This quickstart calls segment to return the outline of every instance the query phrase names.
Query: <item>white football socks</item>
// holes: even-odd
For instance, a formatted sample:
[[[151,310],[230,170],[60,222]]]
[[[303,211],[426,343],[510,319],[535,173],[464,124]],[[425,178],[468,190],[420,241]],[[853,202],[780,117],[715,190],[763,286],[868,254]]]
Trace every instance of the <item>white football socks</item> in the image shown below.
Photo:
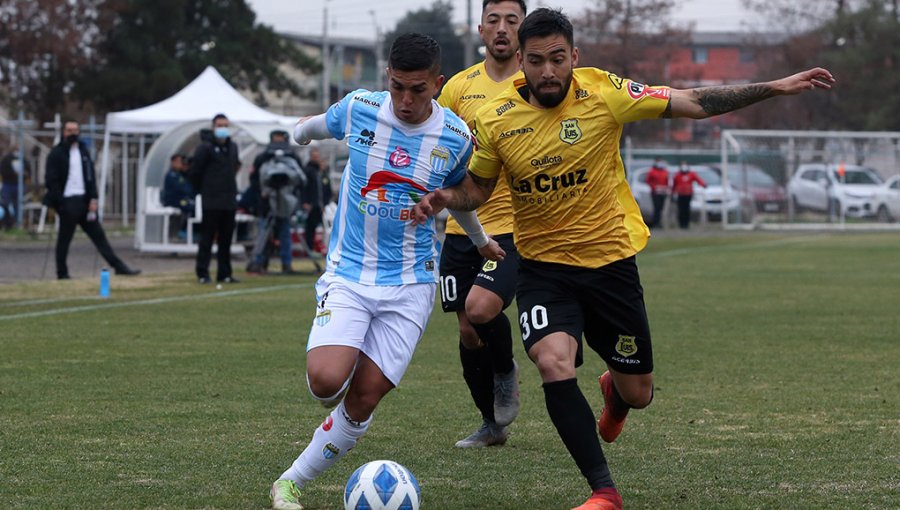
[[[311,441],[289,469],[282,474],[279,479],[293,480],[299,487],[303,487],[306,483],[314,479],[347,453],[365,433],[371,423],[372,417],[362,423],[351,420],[347,414],[342,401],[316,430]]]

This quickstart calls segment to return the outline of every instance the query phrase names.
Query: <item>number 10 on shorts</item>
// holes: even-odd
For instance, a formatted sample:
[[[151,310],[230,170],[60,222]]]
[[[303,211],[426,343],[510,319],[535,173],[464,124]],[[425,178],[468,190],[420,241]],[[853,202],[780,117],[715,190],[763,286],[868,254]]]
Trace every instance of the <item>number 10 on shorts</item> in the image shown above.
[[[440,276],[440,285],[442,301],[446,303],[456,301],[458,297],[457,284],[456,278],[452,275]]]

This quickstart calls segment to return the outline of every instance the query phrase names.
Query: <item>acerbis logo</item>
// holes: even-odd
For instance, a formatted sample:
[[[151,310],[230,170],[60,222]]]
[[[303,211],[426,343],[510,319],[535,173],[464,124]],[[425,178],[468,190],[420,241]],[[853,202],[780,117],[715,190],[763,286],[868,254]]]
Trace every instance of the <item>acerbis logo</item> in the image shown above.
[[[459,97],[460,101],[464,101],[480,99],[486,99],[486,95],[480,94],[471,94],[469,95],[464,95]]]
[[[498,138],[503,139],[524,134],[534,133],[534,128],[530,127],[526,127],[524,128],[519,128],[507,131],[501,132]]]
[[[554,156],[545,156],[539,159],[535,158],[530,161],[531,166],[537,168],[542,168],[559,165],[563,162],[562,156],[556,155]]]
[[[510,100],[503,104],[495,110],[497,115],[497,116],[501,116],[508,111],[515,107],[515,103],[511,100]]]
[[[512,187],[517,193],[528,194],[534,192],[546,193],[589,183],[586,174],[586,169],[579,169],[577,170],[568,172],[562,175],[549,175],[545,173],[538,174],[532,179],[523,179],[514,184]]]
[[[375,133],[366,129],[364,129],[360,134],[353,142],[370,147],[377,145],[377,142],[374,141]]]

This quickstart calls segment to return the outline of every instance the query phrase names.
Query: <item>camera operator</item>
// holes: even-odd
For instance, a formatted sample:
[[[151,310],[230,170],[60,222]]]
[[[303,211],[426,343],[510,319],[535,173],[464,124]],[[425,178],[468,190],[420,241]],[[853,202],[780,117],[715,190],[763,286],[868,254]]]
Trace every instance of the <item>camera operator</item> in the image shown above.
[[[268,264],[269,253],[266,248],[270,232],[274,233],[274,237],[278,240],[283,274],[292,274],[291,219],[298,206],[297,189],[307,183],[300,160],[292,148],[286,131],[277,130],[270,133],[270,141],[265,151],[256,157],[250,177],[251,187],[260,189],[260,201],[257,209],[258,223],[257,237],[251,260],[247,268],[247,273],[264,273]]]

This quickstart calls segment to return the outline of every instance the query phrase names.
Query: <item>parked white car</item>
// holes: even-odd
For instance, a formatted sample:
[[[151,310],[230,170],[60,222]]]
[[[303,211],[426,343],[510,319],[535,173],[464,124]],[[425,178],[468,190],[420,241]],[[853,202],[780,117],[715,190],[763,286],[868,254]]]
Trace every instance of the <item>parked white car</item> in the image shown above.
[[[879,221],[886,222],[892,222],[900,219],[900,175],[896,175],[888,179],[876,190],[874,204],[876,215]]]
[[[787,185],[788,193],[796,213],[806,209],[834,214],[842,212],[844,216],[861,218],[874,216],[876,209],[874,204],[875,194],[883,181],[873,169],[854,165],[844,165],[844,175],[840,176],[839,165],[815,163],[800,165]]]

